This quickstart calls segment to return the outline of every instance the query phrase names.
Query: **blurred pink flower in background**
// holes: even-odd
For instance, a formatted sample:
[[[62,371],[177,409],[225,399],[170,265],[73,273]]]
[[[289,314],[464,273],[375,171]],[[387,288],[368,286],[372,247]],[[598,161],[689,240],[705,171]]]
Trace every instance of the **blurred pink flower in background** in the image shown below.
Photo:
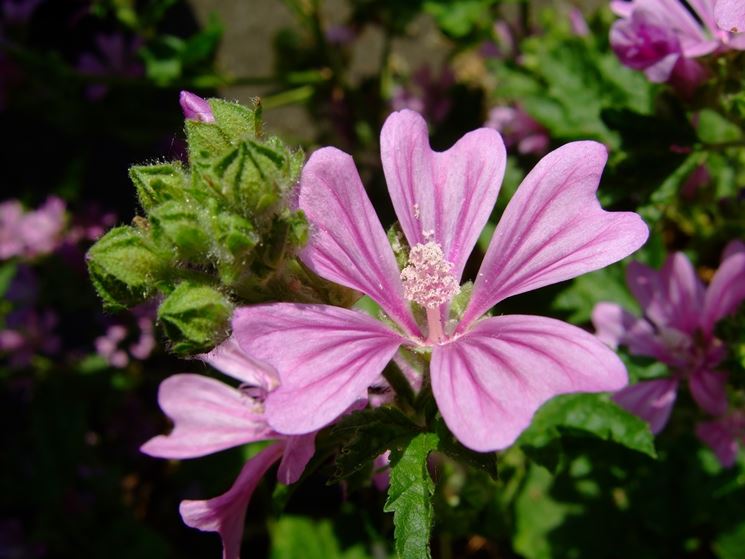
[[[581,10],[576,7],[571,7],[569,11],[568,16],[571,28],[574,34],[581,37],[589,36],[590,32],[587,22]]]
[[[734,465],[739,447],[745,444],[745,414],[741,411],[737,411],[716,419],[699,423],[696,428],[696,434],[701,441],[711,448],[722,466],[727,467]]]
[[[132,308],[130,313],[135,318],[136,329],[129,329],[123,322],[114,324],[108,327],[105,334],[93,341],[98,354],[106,359],[109,365],[118,368],[123,368],[127,366],[131,359],[140,360],[147,359],[156,347],[156,341],[154,333],[154,325],[156,308],[151,302]]]
[[[484,125],[495,129],[501,133],[508,148],[514,148],[522,155],[532,154],[541,156],[547,152],[550,142],[550,138],[547,130],[520,107],[496,106],[489,111],[488,119]]]
[[[387,237],[366,195],[352,158],[334,147],[315,151],[302,171],[297,202],[309,220],[310,241],[300,254],[302,261],[321,277],[365,293],[377,302],[392,322],[381,322],[359,311],[324,305],[279,303],[241,307],[233,315],[234,337],[248,355],[271,364],[279,373],[281,386],[267,397],[267,421],[281,433],[304,434],[326,426],[372,385],[401,346],[431,350],[430,375],[434,397],[448,427],[464,445],[481,452],[510,446],[542,403],[560,393],[617,390],[627,382],[625,368],[616,355],[586,331],[554,319],[523,315],[483,317],[492,306],[509,297],[601,268],[630,254],[645,242],[648,229],[635,213],[602,211],[595,194],[607,156],[606,147],[594,142],[574,142],[550,153],[531,171],[510,201],[496,229],[462,316],[450,317],[450,303],[458,288],[467,259],[491,213],[505,171],[506,153],[499,133],[487,127],[468,133],[446,152],[431,151],[426,121],[411,110],[391,114],[381,131],[381,158],[393,205],[411,250],[407,267],[400,271]],[[421,320],[415,320],[411,302],[418,304]]]
[[[633,0],[629,2],[616,0],[610,3],[612,11],[622,18],[613,24],[610,33],[610,44],[622,63],[634,69],[643,71],[652,82],[670,82],[684,93],[688,94],[706,79],[706,69],[694,59],[726,49],[745,49],[745,35],[735,35],[720,28],[715,22],[715,2],[711,0],[697,0],[689,2],[695,16],[678,0]]]
[[[76,68],[82,73],[103,78],[130,78],[142,76],[144,72],[144,67],[137,57],[137,53],[143,41],[138,38],[129,40],[121,33],[113,33],[111,34],[99,34],[96,38],[96,52],[86,52],[81,55]],[[86,93],[89,99],[96,101],[101,99],[108,93],[109,87],[105,82],[88,86]]]
[[[59,244],[61,240],[66,218],[64,201],[54,196],[50,196],[38,209],[26,212],[18,200],[9,200],[0,204],[0,261],[16,257],[23,259],[31,259],[52,252]]]
[[[406,86],[400,85],[395,86],[391,102],[391,106],[394,111],[409,109],[425,115],[427,119],[436,124],[442,122],[452,107],[451,89],[455,83],[455,77],[451,70],[443,66],[436,77],[429,66],[422,66],[412,76],[411,83]]]
[[[599,338],[613,348],[624,344],[632,354],[652,357],[669,366],[669,377],[639,382],[616,393],[614,399],[620,405],[648,422],[654,434],[660,432],[668,421],[681,381],[687,381],[692,396],[699,406],[710,415],[724,414],[728,404],[725,387],[727,374],[716,370],[728,352],[721,341],[714,336],[714,329],[717,322],[737,309],[745,297],[745,244],[734,240],[725,249],[722,262],[709,287],[705,288],[687,257],[682,253],[671,254],[659,272],[637,262],[632,262],[627,269],[627,284],[643,308],[644,318],[637,318],[615,303],[599,303],[593,311],[592,320]]]

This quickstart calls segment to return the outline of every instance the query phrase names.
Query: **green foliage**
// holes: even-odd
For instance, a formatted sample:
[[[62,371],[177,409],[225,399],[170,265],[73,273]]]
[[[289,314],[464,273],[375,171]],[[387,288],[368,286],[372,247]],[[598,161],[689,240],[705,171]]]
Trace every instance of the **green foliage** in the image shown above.
[[[431,499],[434,492],[434,484],[427,469],[427,458],[430,452],[436,449],[439,441],[438,435],[432,433],[421,433],[410,440],[403,449],[397,449],[391,452],[391,470],[389,490],[384,512],[394,512],[395,539],[397,555],[402,559],[427,559],[431,557],[429,546],[429,536],[434,517]]]
[[[532,38],[524,41],[524,63],[519,68],[506,64],[497,67],[496,74],[503,86],[499,90],[500,96],[518,101],[532,117],[546,127],[554,140],[596,139],[613,146],[619,145],[619,138],[603,121],[602,115],[604,108],[622,106],[643,114],[649,113],[652,107],[651,86],[640,74],[623,67],[612,53],[598,51],[592,43],[556,33],[539,38]]]
[[[586,394],[575,394],[556,397],[543,405],[535,415],[529,428],[525,430],[518,440],[518,444],[535,460],[548,467],[555,468],[560,457],[561,439],[568,436],[589,436],[612,442],[654,458],[656,454],[653,435],[644,421],[622,409],[604,395]]]
[[[386,451],[404,443],[420,432],[421,428],[415,424],[402,412],[397,408],[389,406],[382,406],[350,414],[341,419],[333,428],[332,436],[345,441],[336,460],[337,471],[334,479],[345,479],[366,467],[370,467],[375,458]]]
[[[172,35],[163,34],[156,37],[141,49],[141,55],[145,63],[145,71],[148,78],[160,86],[167,86],[172,85],[185,78],[194,76],[199,77],[204,68],[213,58],[222,37],[222,26],[214,16],[209,18],[207,26],[197,33],[187,38],[183,38]]]
[[[279,519],[272,529],[272,547],[269,557],[273,559],[366,559],[369,557],[361,544],[343,550],[334,533],[334,524],[329,520],[314,521],[306,517],[285,515]]]
[[[438,26],[445,34],[455,38],[463,38],[478,31],[485,31],[491,23],[493,18],[491,9],[499,0],[462,0],[455,2],[448,0],[427,0],[423,6],[424,10],[433,16]]]
[[[698,113],[698,124],[697,128],[699,137],[703,142],[713,144],[722,144],[739,140],[743,138],[743,132],[740,127],[726,119],[724,116],[710,109],[704,109]]]

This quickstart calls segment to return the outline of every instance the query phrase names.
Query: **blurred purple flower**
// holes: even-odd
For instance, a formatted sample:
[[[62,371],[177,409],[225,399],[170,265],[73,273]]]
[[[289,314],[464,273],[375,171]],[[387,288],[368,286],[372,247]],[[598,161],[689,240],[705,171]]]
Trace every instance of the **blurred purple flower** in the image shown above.
[[[146,303],[133,308],[130,312],[136,320],[136,329],[129,330],[124,323],[117,323],[109,326],[104,335],[96,339],[94,343],[97,353],[106,359],[111,367],[122,368],[127,366],[132,358],[139,360],[147,359],[155,348],[156,344],[154,333],[155,307],[152,303]],[[133,337],[137,338],[132,341]]]
[[[684,182],[681,186],[680,191],[683,197],[690,200],[695,196],[698,189],[705,185],[710,183],[712,177],[708,170],[707,166],[702,164],[697,166]]]
[[[454,75],[449,68],[443,67],[438,75],[434,76],[429,66],[422,66],[412,76],[411,83],[407,86],[397,85],[394,89],[391,101],[391,106],[394,111],[409,109],[422,114],[426,116],[428,120],[435,124],[442,122],[449,112],[452,106],[452,101],[450,93],[455,81]]]
[[[2,0],[2,8],[3,22],[12,25],[24,25],[30,20],[33,13],[44,0]]]
[[[508,23],[503,20],[497,20],[493,26],[493,40],[487,41],[482,44],[480,48],[481,55],[487,58],[491,58],[506,59],[512,57],[515,53],[515,40],[511,29]]]
[[[81,55],[76,68],[82,73],[93,76],[126,78],[127,77],[138,77],[142,75],[144,70],[142,65],[137,58],[137,53],[143,41],[138,38],[129,41],[120,33],[101,34],[96,37],[97,53],[86,52]],[[92,85],[87,88],[86,93],[89,99],[96,101],[101,99],[107,94],[109,86],[101,83]]]
[[[501,133],[508,148],[516,148],[519,153],[524,155],[531,154],[539,156],[545,154],[548,150],[550,142],[548,131],[520,107],[497,106],[490,110],[485,126],[495,129]]]
[[[571,28],[574,34],[581,37],[589,36],[590,32],[587,22],[581,10],[575,7],[572,7],[569,12],[568,16]]]
[[[739,446],[745,445],[745,413],[737,411],[716,419],[699,423],[696,427],[696,434],[701,441],[711,448],[722,466],[727,467],[734,466]]]
[[[719,28],[714,19],[714,0],[692,0],[690,4],[695,16],[679,0],[633,0],[629,2],[613,0],[610,8],[621,18],[614,23],[610,32],[610,44],[622,63],[634,69],[643,70],[651,82],[671,82],[685,93],[689,93],[706,79],[706,70],[694,59],[708,54],[729,49],[745,49],[745,36],[737,36]]]
[[[346,25],[330,25],[325,29],[324,34],[327,42],[334,45],[342,46],[351,44],[357,38],[357,31],[352,26]]]
[[[9,354],[8,358],[9,364],[13,367],[24,367],[30,364],[33,357],[38,352],[50,355],[56,354],[60,348],[60,339],[55,335],[54,330],[58,322],[57,314],[50,310],[46,310],[39,312],[29,308],[22,308],[8,314],[5,319],[5,328],[0,331],[0,352]]]
[[[680,382],[687,381],[691,394],[701,409],[712,415],[721,415],[727,410],[726,373],[717,370],[728,351],[714,334],[716,322],[736,311],[745,297],[745,244],[734,240],[726,248],[719,268],[706,290],[687,257],[681,252],[670,255],[659,272],[637,262],[632,262],[627,269],[627,284],[643,308],[644,318],[637,318],[616,304],[604,302],[597,304],[591,316],[598,337],[612,347],[625,345],[632,354],[652,357],[667,365],[671,371],[668,377],[640,382],[616,392],[614,399],[620,405],[648,422],[654,434],[660,432],[668,422]]]
[[[65,205],[62,200],[51,195],[43,205],[34,211],[25,212],[18,200],[10,200],[0,204],[0,260],[18,257],[25,259],[30,259],[51,252],[59,245],[63,228],[65,224]]]
[[[193,120],[210,123],[215,121],[210,105],[206,100],[188,91],[180,91],[179,102],[185,118],[189,120]]]

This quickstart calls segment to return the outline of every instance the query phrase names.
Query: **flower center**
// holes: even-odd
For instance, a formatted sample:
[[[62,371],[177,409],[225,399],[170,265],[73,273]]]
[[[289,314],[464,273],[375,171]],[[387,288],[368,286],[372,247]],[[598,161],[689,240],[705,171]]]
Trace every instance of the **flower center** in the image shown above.
[[[401,275],[405,297],[427,309],[434,309],[444,303],[449,301],[460,292],[460,287],[452,272],[453,264],[445,259],[442,249],[437,243],[431,241],[424,244],[416,244],[411,248],[408,265],[402,270]]]

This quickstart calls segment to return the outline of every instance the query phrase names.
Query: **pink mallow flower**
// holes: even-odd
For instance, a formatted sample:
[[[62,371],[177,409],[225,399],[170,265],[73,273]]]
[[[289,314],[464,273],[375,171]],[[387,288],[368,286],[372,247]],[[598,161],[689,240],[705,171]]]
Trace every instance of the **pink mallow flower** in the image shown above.
[[[410,247],[409,264],[401,271],[350,156],[330,146],[316,151],[304,167],[297,192],[299,206],[310,224],[310,239],[299,258],[318,275],[364,293],[375,300],[387,317],[383,322],[356,310],[317,304],[275,303],[238,308],[233,317],[234,335],[246,353],[275,367],[282,385],[266,399],[266,416],[273,429],[286,434],[310,433],[328,424],[374,383],[401,346],[431,354],[430,370],[432,391],[445,422],[462,443],[476,451],[490,451],[510,446],[542,403],[560,393],[617,390],[627,384],[626,370],[618,357],[595,337],[576,327],[554,319],[534,316],[481,317],[493,306],[508,297],[577,276],[619,260],[642,246],[649,230],[635,213],[602,211],[595,194],[607,153],[601,143],[575,141],[547,155],[525,179],[498,224],[462,316],[450,315],[450,302],[457,293],[466,261],[492,211],[505,170],[506,152],[498,132],[484,128],[468,133],[446,152],[432,152],[424,119],[412,110],[393,113],[381,129],[382,165],[396,214]]]
[[[735,311],[745,297],[745,245],[736,240],[726,248],[721,265],[706,290],[686,256],[681,252],[670,255],[659,272],[637,262],[632,262],[627,269],[627,284],[641,305],[645,317],[637,318],[616,304],[604,302],[597,304],[591,317],[598,337],[613,348],[624,344],[632,354],[652,357],[667,365],[671,371],[668,377],[639,382],[616,393],[614,399],[621,406],[648,422],[654,433],[659,433],[668,421],[681,380],[687,381],[692,397],[703,410],[713,415],[721,415],[727,410],[726,374],[716,369],[726,355],[726,349],[714,333],[716,322]]]
[[[493,128],[501,133],[508,148],[514,148],[522,155],[543,155],[549,150],[550,138],[547,130],[520,107],[496,106],[489,111],[488,119],[483,125],[487,127]]]
[[[734,411],[725,416],[712,420],[699,423],[696,427],[696,434],[701,441],[711,448],[722,466],[727,467],[733,466],[737,457],[738,448],[745,443],[745,414],[741,411]]]
[[[611,2],[611,9],[622,18],[614,23],[610,32],[611,46],[623,64],[631,68],[644,71],[651,82],[671,82],[684,90],[690,90],[705,80],[706,73],[703,67],[693,59],[719,51],[730,49],[745,49],[745,36],[735,35],[718,27],[715,18],[715,2],[711,0],[691,0],[689,3],[695,14],[690,13],[684,4],[678,0],[633,0],[629,2],[616,0]]]
[[[235,559],[239,558],[246,510],[253,493],[261,479],[275,462],[280,461],[278,478],[282,483],[291,484],[298,480],[315,450],[315,432],[297,436],[285,436],[274,431],[267,422],[264,413],[264,400],[267,394],[277,386],[277,378],[272,372],[249,359],[240,349],[232,337],[201,358],[220,371],[242,383],[237,389],[217,380],[197,374],[178,374],[170,377],[161,383],[158,396],[160,407],[175,424],[170,434],[155,437],[141,447],[142,452],[155,457],[174,459],[196,458],[222,450],[252,442],[278,439],[246,462],[231,488],[223,495],[204,501],[186,500],[180,504],[180,515],[188,526],[204,531],[219,532],[223,543],[223,559]]]

